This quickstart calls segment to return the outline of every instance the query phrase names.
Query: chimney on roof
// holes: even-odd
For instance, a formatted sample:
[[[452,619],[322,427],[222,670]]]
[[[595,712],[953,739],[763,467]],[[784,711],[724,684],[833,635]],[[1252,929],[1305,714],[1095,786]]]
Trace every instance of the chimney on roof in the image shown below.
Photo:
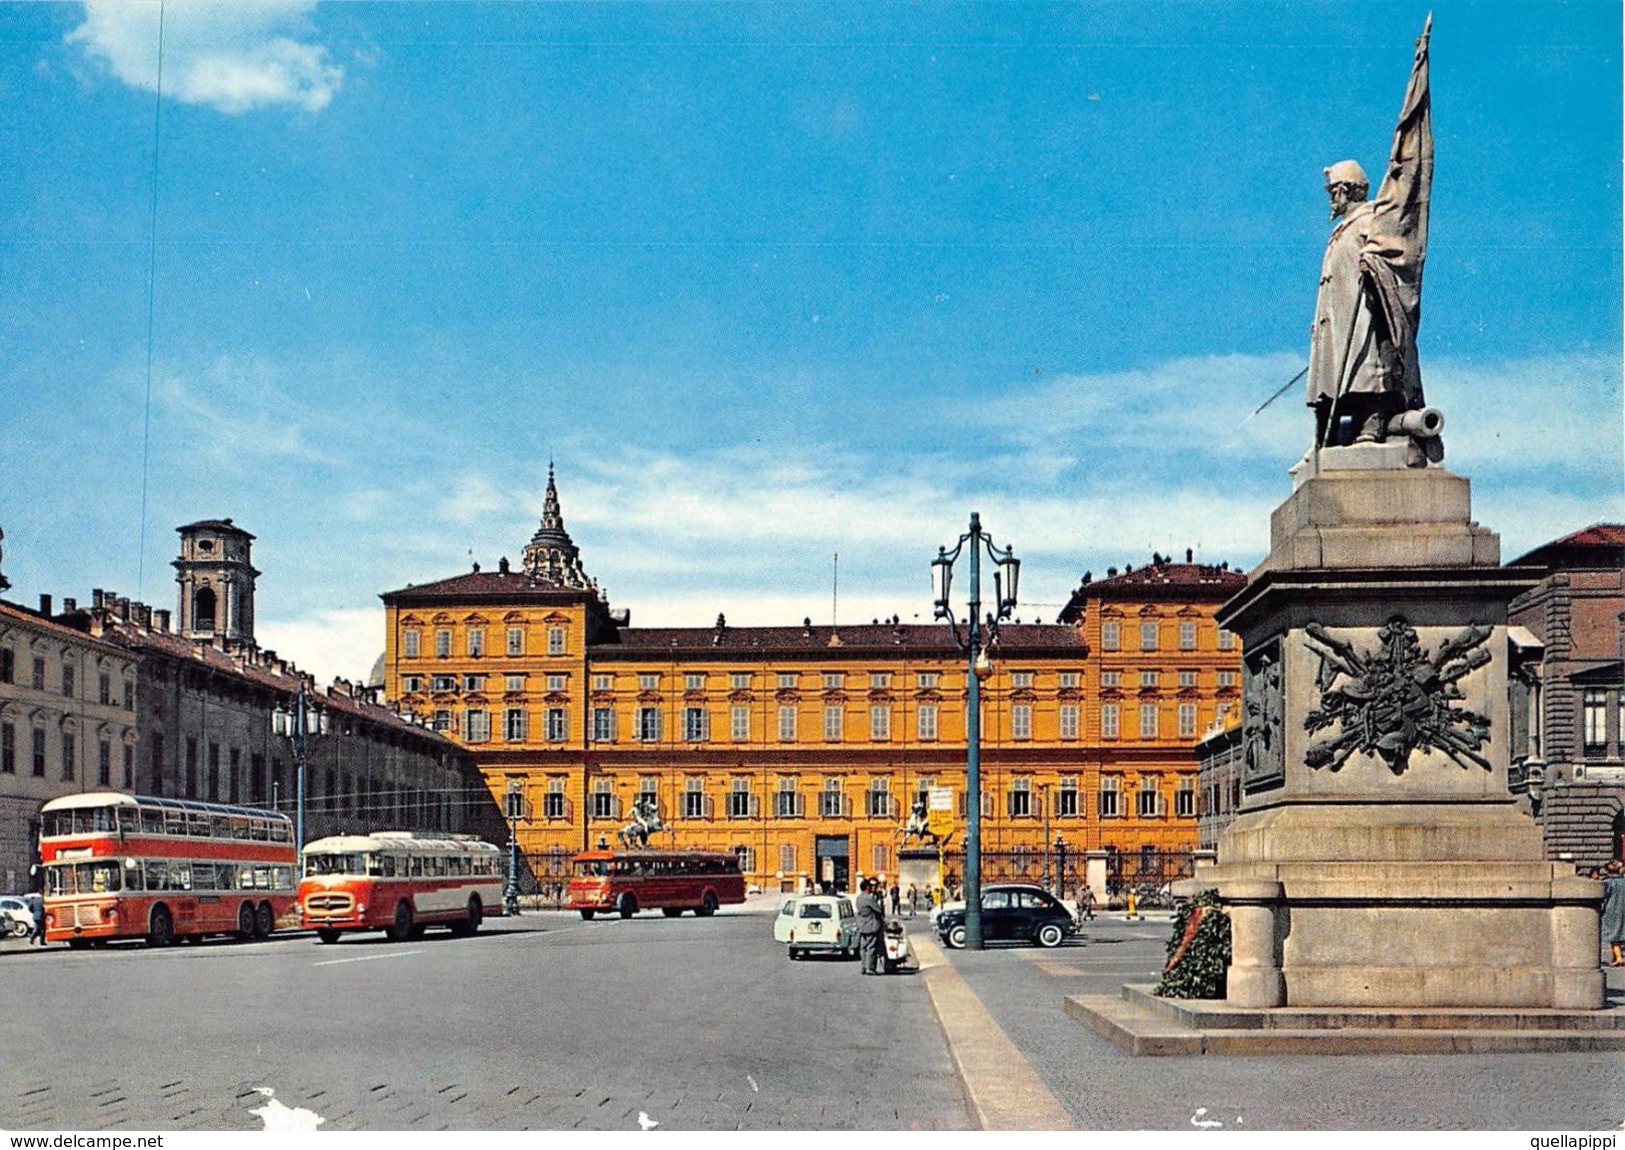
[[[104,593],[102,589],[97,588],[92,591],[92,603],[94,609],[99,609],[103,607],[103,601]]]
[[[510,573],[510,563],[508,557],[504,556],[499,559],[499,574],[505,575]]]
[[[1107,571],[1108,578],[1113,578],[1117,576],[1119,570],[1114,566],[1109,566]]]
[[[76,598],[65,597],[63,603],[64,614],[71,614],[75,612],[77,607]]]
[[[167,633],[170,629],[171,611],[168,609],[154,609],[154,615],[157,625],[157,629],[161,632]]]
[[[130,610],[131,600],[127,597],[120,597],[117,601],[117,605],[118,617],[123,621],[128,622],[130,617]]]
[[[1188,547],[1185,554],[1185,562],[1190,565],[1193,561],[1193,549]]]
[[[481,569],[479,562],[475,561],[472,567],[473,573],[479,573]]]
[[[52,595],[43,593],[39,597],[39,611],[41,615],[48,617],[52,615]]]

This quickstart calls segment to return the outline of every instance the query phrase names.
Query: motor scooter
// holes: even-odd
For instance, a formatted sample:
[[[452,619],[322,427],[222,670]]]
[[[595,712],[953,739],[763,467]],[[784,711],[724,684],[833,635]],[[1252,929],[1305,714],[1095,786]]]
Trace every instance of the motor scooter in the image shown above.
[[[903,965],[913,959],[912,950],[909,943],[907,934],[901,922],[894,920],[887,923],[883,931],[884,957],[884,971],[888,974],[894,973]]]

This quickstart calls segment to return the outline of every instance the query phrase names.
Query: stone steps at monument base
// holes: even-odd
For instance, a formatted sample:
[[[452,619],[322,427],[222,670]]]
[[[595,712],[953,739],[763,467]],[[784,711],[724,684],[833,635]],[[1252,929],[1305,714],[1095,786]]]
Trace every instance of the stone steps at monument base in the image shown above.
[[[1470,1054],[1532,1052],[1625,1051],[1625,1027],[1617,1024],[1605,1029],[1417,1028],[1292,1028],[1288,1027],[1198,1028],[1180,1024],[1161,1012],[1138,1005],[1122,997],[1110,995],[1078,995],[1065,998],[1066,1013],[1134,1056],[1216,1055],[1221,1056],[1272,1055]]]

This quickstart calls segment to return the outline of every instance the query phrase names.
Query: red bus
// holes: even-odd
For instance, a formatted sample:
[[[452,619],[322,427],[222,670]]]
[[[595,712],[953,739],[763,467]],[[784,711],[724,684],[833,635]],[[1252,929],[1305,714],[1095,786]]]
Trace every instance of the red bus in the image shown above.
[[[46,802],[41,809],[40,854],[45,869],[45,939],[80,947],[117,939],[144,938],[150,946],[166,946],[181,937],[194,940],[208,934],[233,933],[244,939],[265,937],[279,926],[294,926],[296,849],[291,821],[283,814],[265,809],[102,791],[65,796]]]
[[[719,905],[743,903],[746,889],[737,858],[733,853],[690,850],[618,850],[600,849],[577,853],[572,862],[572,875],[568,887],[568,906],[589,921],[599,912],[615,912],[626,919],[644,909],[661,909],[667,917],[676,917],[688,909],[703,917],[714,914]]]
[[[463,837],[390,831],[322,838],[305,847],[305,872],[297,894],[302,925],[315,930],[322,943],[335,943],[343,931],[383,930],[391,941],[421,937],[429,925],[447,925],[455,936],[477,932],[487,912],[501,914],[503,884],[500,848],[481,840]]]

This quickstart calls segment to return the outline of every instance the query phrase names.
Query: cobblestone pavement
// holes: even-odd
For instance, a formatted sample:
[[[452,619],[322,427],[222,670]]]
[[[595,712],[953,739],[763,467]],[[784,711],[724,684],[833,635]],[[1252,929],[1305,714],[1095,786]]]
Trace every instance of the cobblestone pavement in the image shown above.
[[[477,938],[456,941],[439,932],[401,945],[362,935],[325,947],[306,935],[249,945],[222,941],[155,951],[136,945],[81,952],[6,947],[0,965],[8,1005],[0,1024],[0,1127],[11,1129],[259,1129],[268,1088],[278,1104],[314,1111],[326,1130],[445,1129],[638,1129],[640,1114],[668,1129],[963,1129],[971,1122],[949,1054],[918,977],[860,978],[856,962],[816,959],[792,964],[771,937],[771,903],[763,901],[704,920],[644,915],[626,922],[543,913],[493,923]]]
[[[982,952],[950,951],[948,959],[1083,1129],[1619,1129],[1625,1120],[1625,1054],[1615,1053],[1375,1056],[1131,1057],[1062,1012],[1065,995],[1114,992],[1125,982],[1153,982],[1160,969],[1170,928],[1166,915],[1134,922],[1101,916],[1088,926],[1084,938],[1053,951],[997,946]],[[1609,971],[1610,996],[1617,1003],[1625,993],[1621,970]]]

